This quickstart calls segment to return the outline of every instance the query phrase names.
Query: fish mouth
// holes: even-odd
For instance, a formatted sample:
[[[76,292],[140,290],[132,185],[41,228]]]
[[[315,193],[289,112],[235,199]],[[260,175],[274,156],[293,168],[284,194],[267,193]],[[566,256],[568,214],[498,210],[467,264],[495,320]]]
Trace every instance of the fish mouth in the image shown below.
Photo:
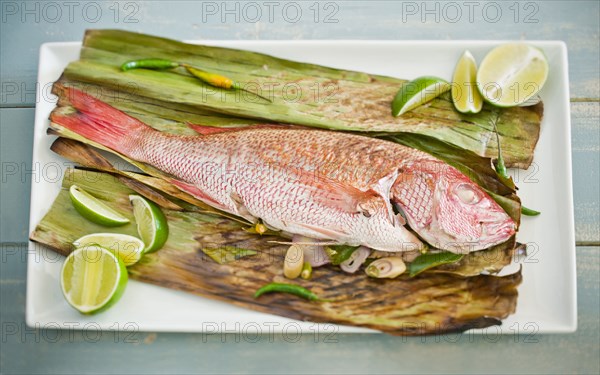
[[[480,233],[478,237],[462,237],[455,234],[447,233],[439,224],[435,215],[427,227],[421,228],[416,232],[429,244],[437,248],[459,254],[467,254],[475,251],[484,250],[507,241],[516,233],[517,227],[516,223],[510,218],[499,213],[498,215],[489,216],[479,221],[479,225]],[[408,221],[410,226],[412,221],[410,217]]]
[[[515,222],[511,219],[509,220],[505,220],[502,222],[482,222],[482,232],[481,237],[484,238],[497,239],[500,243],[502,240],[506,240],[516,233],[517,227]]]

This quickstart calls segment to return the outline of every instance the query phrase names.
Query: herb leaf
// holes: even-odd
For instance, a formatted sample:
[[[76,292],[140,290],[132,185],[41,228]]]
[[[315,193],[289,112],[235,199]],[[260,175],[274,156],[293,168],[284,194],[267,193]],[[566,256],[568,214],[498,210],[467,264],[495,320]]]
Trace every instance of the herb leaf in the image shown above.
[[[230,262],[235,261],[243,257],[257,254],[257,252],[253,250],[241,248],[233,246],[222,246],[215,248],[203,248],[202,251],[212,259],[216,262],[220,264],[225,264]]]
[[[326,246],[325,250],[330,259],[333,265],[338,265],[342,263],[346,260],[349,259],[352,254],[359,246],[338,245]]]
[[[447,252],[433,253],[429,253],[418,256],[414,261],[409,264],[409,274],[411,278],[431,268],[445,264],[457,262],[461,260],[464,256],[464,254],[457,254],[445,251]]]

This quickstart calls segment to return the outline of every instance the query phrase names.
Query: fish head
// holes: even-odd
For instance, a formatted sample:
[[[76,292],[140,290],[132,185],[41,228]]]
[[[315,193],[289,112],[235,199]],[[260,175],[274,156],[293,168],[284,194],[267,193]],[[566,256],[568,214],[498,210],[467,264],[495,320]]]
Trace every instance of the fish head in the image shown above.
[[[414,163],[403,171],[392,188],[392,200],[403,212],[411,228],[430,244],[441,249],[461,253],[484,249],[506,241],[516,233],[516,223],[484,190],[455,168],[439,161],[426,161],[422,163]]]

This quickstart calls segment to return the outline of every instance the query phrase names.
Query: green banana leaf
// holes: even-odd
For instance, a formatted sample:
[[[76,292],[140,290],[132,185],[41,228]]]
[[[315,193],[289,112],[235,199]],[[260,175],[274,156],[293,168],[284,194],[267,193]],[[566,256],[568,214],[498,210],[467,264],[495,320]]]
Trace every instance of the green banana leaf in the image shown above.
[[[447,94],[397,118],[391,116],[390,103],[396,92],[406,81],[394,78],[336,69],[282,59],[248,51],[189,44],[152,36],[117,30],[88,30],[85,36],[80,60],[73,62],[65,69],[64,76],[68,80],[89,83],[161,102],[184,106],[189,109],[190,117],[201,116],[208,111],[232,116],[269,122],[282,122],[337,130],[392,133],[405,132],[426,135],[449,143],[483,156],[496,158],[497,152],[494,129],[490,124],[493,108],[487,104],[479,114],[470,115],[460,114],[454,108]],[[517,107],[503,110],[498,126],[506,166],[526,168],[530,165],[539,135],[543,104],[530,107]],[[200,82],[181,67],[172,71],[134,70],[123,73],[119,68],[124,61],[148,57],[168,59],[196,66],[206,70],[227,76],[258,92],[273,99],[271,103],[243,91],[231,91],[215,88]]]

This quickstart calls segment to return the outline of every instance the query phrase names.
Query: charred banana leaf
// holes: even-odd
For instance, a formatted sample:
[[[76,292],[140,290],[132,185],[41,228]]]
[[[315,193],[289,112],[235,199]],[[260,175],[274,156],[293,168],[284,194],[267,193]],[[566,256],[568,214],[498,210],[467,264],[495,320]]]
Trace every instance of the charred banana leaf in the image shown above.
[[[349,275],[334,267],[318,268],[310,281],[301,280],[299,284],[313,291],[328,302],[312,302],[284,294],[272,294],[254,300],[253,293],[268,282],[283,282],[282,265],[286,247],[273,243],[281,238],[272,236],[257,236],[245,232],[241,224],[222,217],[196,212],[164,210],[169,222],[170,237],[162,250],[148,255],[128,270],[133,278],[165,287],[191,292],[205,297],[224,301],[243,307],[300,320],[335,323],[366,327],[398,335],[420,335],[459,331],[495,325],[515,311],[517,296],[517,287],[521,281],[521,272],[506,277],[478,276],[467,278],[438,273],[427,273],[412,279],[379,280],[370,278],[362,273]],[[48,246],[65,255],[72,251],[70,242],[85,234],[106,230],[135,235],[136,228],[131,224],[115,229],[100,227],[79,216],[70,203],[68,188],[71,184],[79,185],[127,217],[132,218],[128,197],[133,191],[112,175],[107,173],[68,169],[63,180],[63,188],[50,210],[31,235],[32,240]]]

